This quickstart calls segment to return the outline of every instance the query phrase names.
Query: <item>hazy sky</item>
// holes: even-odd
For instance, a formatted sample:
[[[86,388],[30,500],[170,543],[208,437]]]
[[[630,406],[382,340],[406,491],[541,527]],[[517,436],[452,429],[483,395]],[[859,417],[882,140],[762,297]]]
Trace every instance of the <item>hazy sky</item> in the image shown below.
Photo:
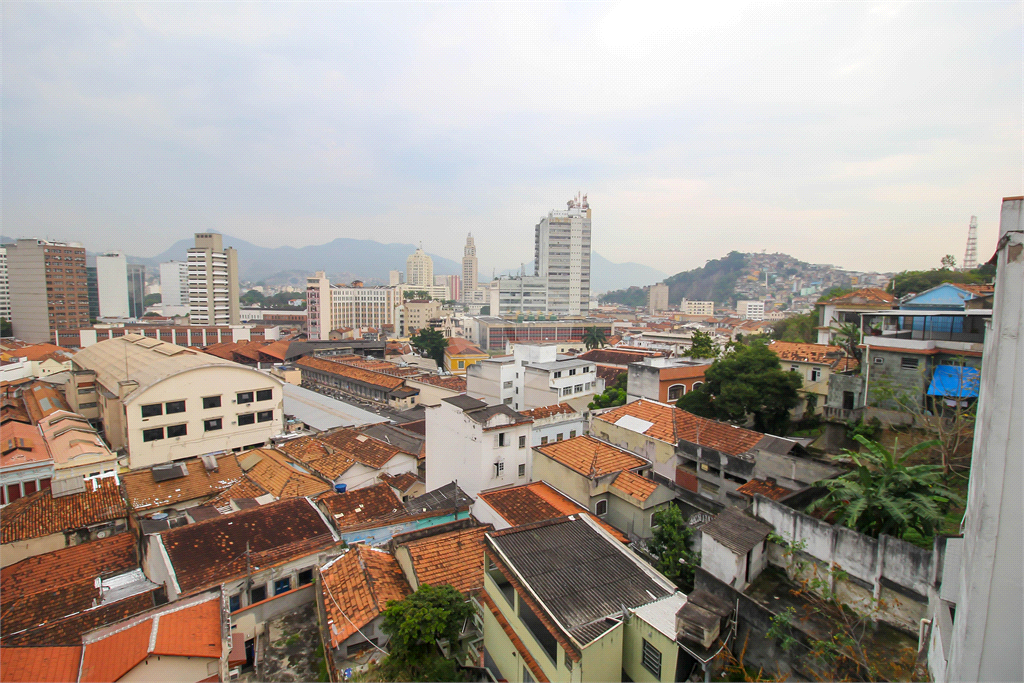
[[[7,0],[2,10],[3,234],[82,240],[90,250],[122,249],[133,255],[151,256],[196,231],[215,229],[266,246],[318,244],[340,236],[417,243],[434,253],[460,259],[466,231],[474,232],[483,273],[531,260],[536,220],[582,190],[593,207],[593,249],[613,261],[638,261],[674,274],[735,250],[786,252],[805,260],[873,270],[934,267],[947,252],[962,260],[969,216],[979,217],[979,257],[993,253],[1001,197],[1023,194],[1022,2],[993,2],[565,3],[434,2],[142,3],[25,3]]]

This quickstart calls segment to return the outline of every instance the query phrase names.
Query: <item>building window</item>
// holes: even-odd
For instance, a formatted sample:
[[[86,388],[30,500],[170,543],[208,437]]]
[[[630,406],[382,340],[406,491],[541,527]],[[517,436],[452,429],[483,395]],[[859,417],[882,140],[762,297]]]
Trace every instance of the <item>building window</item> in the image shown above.
[[[556,442],[559,442],[563,440],[563,435],[564,434],[560,433],[556,435]]]
[[[918,368],[919,364],[919,359],[910,357],[901,357],[901,369],[909,369],[913,370]]]
[[[525,464],[521,464],[519,465],[518,466],[518,477],[524,477],[526,472],[526,468]]]
[[[526,446],[526,436],[519,436],[519,448],[525,448]]]
[[[246,414],[239,414],[237,417],[237,422],[238,426],[250,425],[255,423],[255,413],[248,413]]]
[[[577,369],[573,368],[568,371],[569,376],[573,376],[576,374],[576,370]]]
[[[569,438],[575,438],[577,434],[576,430],[570,430],[569,434]]]
[[[288,591],[291,590],[291,581],[290,577],[286,577],[275,581],[274,586],[274,591],[275,595],[279,595]]]
[[[273,420],[273,410],[269,411],[262,411],[257,413],[257,422],[267,422]]]
[[[203,397],[203,408],[207,409],[219,407],[221,406],[221,396],[217,396]]]
[[[186,402],[183,400],[179,401],[167,402],[165,405],[165,414],[171,414],[184,413],[186,410]]]
[[[503,400],[503,403],[507,405],[511,405],[513,400],[512,397],[508,397]]]
[[[222,418],[212,418],[204,421],[204,431],[214,431],[222,429]]]
[[[504,467],[504,462],[495,462],[494,465],[495,474],[493,475],[497,478],[502,476]]]
[[[678,384],[680,385],[673,385],[669,388],[668,393],[668,401],[675,401],[682,397],[685,393],[685,385]]]
[[[883,364],[884,362],[884,358],[880,356],[876,356],[872,359],[874,364]]]
[[[249,391],[250,392],[241,392],[237,393],[236,398],[237,403],[240,404],[250,403],[253,402],[254,396],[253,392]]]
[[[561,371],[557,371],[553,373],[553,377],[555,378],[559,378],[562,376],[562,372]]]
[[[595,514],[600,517],[603,517],[607,512],[607,500],[598,500],[595,505]]]
[[[464,369],[465,367],[465,361],[463,360],[459,360],[458,363],[458,368],[460,369]]]
[[[502,432],[497,435],[497,443],[499,447],[503,447],[508,445],[507,437],[507,433]]]
[[[298,573],[298,585],[302,586],[313,583],[313,571],[311,568],[303,570]]]
[[[579,393],[583,391],[583,384],[579,384],[574,386],[574,393]]]
[[[267,591],[265,585],[258,586],[254,586],[251,590],[251,598],[250,605],[265,600],[267,596]]]
[[[655,518],[658,513],[656,512],[651,514],[650,521],[650,525],[652,529],[656,528],[658,525],[656,522]]]
[[[821,368],[813,368],[810,372],[810,381],[815,382],[819,381],[821,377],[822,372]]]
[[[231,612],[235,612],[241,609],[241,598],[240,594],[236,594],[229,597],[229,606]]]
[[[256,392],[256,401],[264,401],[271,400],[273,396],[273,389],[264,389]]]
[[[164,439],[164,429],[161,427],[143,430],[143,442],[150,442]]]
[[[143,418],[158,416],[163,414],[163,404],[157,404],[141,405],[141,414]]]
[[[179,437],[187,435],[187,424],[179,424],[177,425],[171,425],[166,428],[166,434],[168,438]]]
[[[542,436],[541,439],[541,445],[545,445],[548,443],[549,439],[549,437],[547,436]]]
[[[661,664],[662,654],[658,649],[649,643],[646,639],[642,639],[642,666],[660,680],[661,674]]]

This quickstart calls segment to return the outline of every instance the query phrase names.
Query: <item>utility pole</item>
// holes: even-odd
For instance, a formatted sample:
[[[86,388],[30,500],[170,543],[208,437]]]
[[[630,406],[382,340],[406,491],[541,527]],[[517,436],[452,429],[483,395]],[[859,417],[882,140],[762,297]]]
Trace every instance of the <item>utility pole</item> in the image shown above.
[[[249,541],[246,541],[246,580],[245,591],[247,599],[247,603],[251,605],[252,602],[251,597],[251,575],[250,552]]]

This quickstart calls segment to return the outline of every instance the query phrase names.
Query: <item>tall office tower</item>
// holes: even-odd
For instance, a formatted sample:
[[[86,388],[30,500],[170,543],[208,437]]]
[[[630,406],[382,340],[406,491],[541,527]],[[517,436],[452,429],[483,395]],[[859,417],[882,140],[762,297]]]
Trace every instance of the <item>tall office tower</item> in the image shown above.
[[[9,323],[11,319],[10,298],[10,294],[7,261],[7,253],[6,248],[0,247],[0,317]]]
[[[127,267],[127,279],[128,291],[129,313],[130,317],[139,318],[143,317],[145,310],[144,297],[145,299],[145,266],[138,264],[129,264]]]
[[[389,273],[389,286],[395,286],[400,285],[404,283],[404,274],[402,271],[392,270]]]
[[[80,329],[89,325],[89,299],[87,281],[85,248],[77,243],[57,242],[31,238],[18,240],[15,244],[7,245],[8,268],[11,300],[11,318],[14,336],[24,341],[32,343],[52,342],[56,329]]]
[[[459,301],[461,296],[461,278],[457,275],[435,275],[434,280],[435,289],[431,294],[437,299],[437,287],[445,288],[443,299]]]
[[[215,233],[195,233],[195,247],[189,249],[187,258],[190,318],[190,325],[237,325],[240,321],[240,313],[237,254],[234,248],[223,249],[222,235]]]
[[[535,229],[535,275],[548,278],[548,312],[560,315],[584,315],[589,311],[591,252],[591,211],[585,193],[567,201],[567,210],[553,210],[538,223]]]
[[[166,306],[188,306],[188,291],[187,262],[181,261],[171,261],[169,262],[161,263],[159,267],[161,292],[161,303]]]
[[[100,318],[100,310],[98,284],[97,266],[86,266],[87,276],[87,287],[89,307],[89,317],[91,321]]]
[[[108,318],[126,318],[131,316],[129,305],[127,262],[124,254],[116,252],[98,255],[95,259],[96,277],[96,292],[99,310],[99,317]]]
[[[382,286],[375,287],[332,285],[323,271],[317,271],[314,276],[307,277],[307,330],[310,340],[327,340],[331,331],[343,327],[356,329],[367,327],[381,328],[390,325],[393,329],[396,321],[395,308],[401,304],[401,287]]]
[[[464,248],[464,256],[462,260],[462,272],[461,289],[462,296],[459,300],[468,301],[472,300],[472,292],[478,288],[478,260],[476,254],[476,249],[472,235],[469,233],[467,237],[466,244]]]
[[[419,287],[428,288],[434,286],[433,273],[433,265],[431,257],[424,252],[421,245],[416,251],[407,258],[406,279],[406,284],[412,287]]]

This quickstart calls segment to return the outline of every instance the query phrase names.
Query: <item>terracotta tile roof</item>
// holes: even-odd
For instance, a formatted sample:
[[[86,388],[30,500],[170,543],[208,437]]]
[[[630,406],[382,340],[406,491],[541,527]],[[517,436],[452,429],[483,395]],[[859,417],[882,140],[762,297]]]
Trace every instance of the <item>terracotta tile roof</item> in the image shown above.
[[[434,586],[449,584],[466,596],[478,593],[483,588],[483,561],[485,545],[484,535],[493,528],[489,524],[421,538],[401,544],[409,551],[418,585],[428,584]]]
[[[642,502],[647,500],[657,489],[658,485],[657,483],[628,471],[622,471],[613,482],[612,486],[626,494],[631,496]]]
[[[303,357],[296,362],[298,366],[332,374],[390,391],[400,388],[405,384],[403,378],[363,369],[346,364],[318,358]]]
[[[607,387],[615,383],[620,373],[625,373],[628,371],[618,368],[605,365],[596,365],[596,376],[604,380]]]
[[[869,287],[859,289],[851,293],[841,296],[832,298],[820,304],[837,305],[876,306],[888,306],[894,303],[896,299],[893,295],[879,288]]]
[[[778,485],[773,481],[758,479],[752,479],[737,488],[737,492],[745,494],[752,497],[756,494],[760,494],[772,500],[778,500],[794,492],[792,490]]]
[[[259,353],[276,359],[281,361],[285,360],[288,349],[291,344],[291,340],[280,340],[267,344],[259,349]]]
[[[36,593],[58,591],[62,588],[86,580],[91,587],[95,578],[114,575],[129,571],[139,567],[134,534],[122,533],[110,537],[30,557],[0,570],[0,595],[4,596],[0,610],[4,615],[23,597]],[[98,597],[95,589],[89,603],[83,606],[69,605],[69,609],[60,616],[73,613],[91,605],[92,598]]]
[[[51,457],[37,427],[13,420],[4,424],[2,439],[2,452],[0,452],[0,469],[33,463],[44,463],[50,461]]]
[[[68,646],[81,645],[82,634],[97,628],[114,623],[153,607],[155,603],[156,590],[134,595],[123,600],[101,605],[95,608],[82,611],[65,618],[52,620],[45,623],[11,635],[5,635],[0,643],[4,647],[43,646]]]
[[[520,655],[523,661],[531,671],[535,680],[545,683],[550,682],[541,668],[494,602],[486,592],[481,592],[479,596],[480,602],[487,606]]]
[[[422,383],[464,393],[467,388],[467,382],[465,377],[459,376],[422,375],[408,378],[413,381]]]
[[[331,648],[336,647],[381,614],[389,600],[402,600],[412,592],[402,573],[400,566],[391,554],[362,545],[356,545],[320,569],[324,588],[324,602]]]
[[[340,493],[331,491],[318,496],[317,501],[326,509],[328,516],[340,530],[391,515],[407,512],[404,504],[388,484],[384,482]]]
[[[589,436],[579,436],[567,440],[536,447],[536,450],[582,475],[589,477],[602,475],[640,467],[648,464],[645,460],[604,442]]]
[[[50,359],[56,360],[60,364],[71,360],[74,354],[71,350],[49,343],[41,343],[22,347],[15,350],[8,351],[4,351],[3,356],[15,359],[26,358],[31,361],[44,361]]]
[[[832,345],[797,343],[774,340],[768,344],[768,348],[778,355],[780,360],[821,364],[830,366],[838,362],[846,354],[841,347]]]
[[[453,337],[448,339],[448,344],[445,350],[445,355],[451,357],[463,355],[474,355],[487,356],[488,354],[468,339]]]
[[[577,357],[579,359],[592,361],[598,364],[626,366],[631,363],[640,362],[646,357],[660,357],[665,354],[659,352],[630,350],[609,348],[593,349],[582,354]]]
[[[51,384],[41,381],[35,381],[24,386],[22,390],[22,397],[27,411],[34,424],[58,410],[71,411],[62,394]]]
[[[202,460],[198,458],[181,461],[188,468],[188,476],[157,482],[151,469],[134,471],[122,475],[122,480],[128,500],[134,511],[138,512],[191,500],[215,495],[228,488],[241,479],[243,473],[234,454],[228,454],[217,457],[218,471],[207,471]]]
[[[533,418],[534,420],[541,419],[561,414],[572,415],[580,412],[566,403],[559,403],[554,405],[544,406],[529,410],[520,410],[520,414]]]
[[[976,295],[977,297],[986,296],[994,293],[994,285],[990,284],[968,284],[955,284],[956,287]]]
[[[304,498],[291,498],[162,532],[161,536],[181,590],[185,595],[245,574],[246,568],[245,550],[248,541],[250,551],[250,561],[253,571],[272,566],[284,561],[304,556],[334,545],[333,534],[313,505]]]
[[[316,437],[308,436],[279,444],[276,448],[291,457],[303,463],[322,476],[333,482],[355,464],[354,460],[339,452]]]
[[[329,490],[331,485],[310,473],[297,470],[295,465],[284,454],[272,449],[263,448],[248,451],[242,456],[243,460],[258,454],[260,460],[245,473],[246,477],[261,488],[279,498],[314,496]]]
[[[422,480],[415,474],[411,472],[406,472],[396,476],[385,473],[380,475],[381,481],[393,489],[396,489],[404,493],[418,483],[422,483]]]
[[[225,342],[221,343],[210,345],[202,349],[205,353],[227,360],[233,360],[234,358],[232,351],[238,345],[234,342]]]
[[[4,395],[0,407],[0,420],[5,424],[10,421],[15,421],[27,424],[32,423],[24,402],[20,397]]]
[[[228,488],[222,491],[216,496],[205,503],[204,506],[210,506],[220,509],[230,505],[231,500],[254,499],[270,493],[254,481],[244,475],[240,480]]]
[[[0,523],[0,541],[4,544],[36,538],[128,517],[127,508],[120,494],[119,486],[112,476],[87,481],[85,492],[53,498],[50,489],[45,489],[17,500],[5,507]]]
[[[315,437],[342,455],[374,469],[380,469],[394,457],[403,451],[396,446],[384,442],[352,429],[341,427],[327,432],[322,432]]]
[[[220,600],[216,596],[197,603],[184,606],[174,603],[134,618],[126,626],[103,630],[85,636],[80,679],[81,683],[117,681],[152,655],[219,658],[222,652]]]
[[[22,683],[26,682],[49,683],[65,683],[77,681],[82,648],[78,646],[71,647],[34,647],[4,648],[2,654],[2,666],[0,666],[0,683]]]
[[[535,482],[528,484],[482,492],[478,496],[483,500],[513,527],[574,514],[587,514],[613,536],[624,543],[630,542],[627,536],[602,520],[590,514],[587,509],[558,491],[545,482]]]

